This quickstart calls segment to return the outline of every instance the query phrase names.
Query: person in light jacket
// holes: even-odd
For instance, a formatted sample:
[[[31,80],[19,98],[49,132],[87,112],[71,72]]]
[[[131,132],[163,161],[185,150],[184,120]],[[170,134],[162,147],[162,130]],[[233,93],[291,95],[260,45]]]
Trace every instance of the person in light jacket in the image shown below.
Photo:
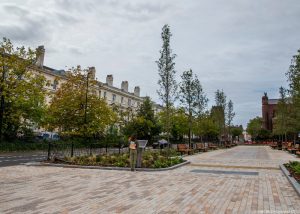
[[[137,158],[137,147],[136,140],[135,136],[131,136],[129,139],[129,145],[130,159],[130,163],[131,171],[135,171],[135,167]]]

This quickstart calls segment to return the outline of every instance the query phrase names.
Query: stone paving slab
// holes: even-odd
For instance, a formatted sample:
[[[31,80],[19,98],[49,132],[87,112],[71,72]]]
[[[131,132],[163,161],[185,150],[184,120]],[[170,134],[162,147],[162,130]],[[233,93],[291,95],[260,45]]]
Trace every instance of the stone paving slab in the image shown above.
[[[289,161],[300,161],[300,159],[295,156],[288,153],[289,152],[279,150],[275,150],[268,146],[238,146],[226,150],[222,150],[222,149],[210,152],[202,153],[198,155],[189,156],[184,159],[190,160],[192,164],[214,165],[235,166],[243,166],[267,168],[274,168],[274,167],[279,169],[279,165],[285,163]]]
[[[157,172],[144,172],[112,171],[93,169],[82,169],[24,166],[0,167],[0,213],[132,213],[214,213],[218,214],[227,213],[270,213],[270,209],[277,213],[300,213],[300,199],[281,171],[272,169],[242,169],[236,168],[185,166],[171,171]],[[258,172],[258,175],[252,175],[203,173],[196,173],[191,171],[196,169],[206,170]],[[209,159],[216,155],[221,154],[223,159],[229,159],[232,150],[221,150],[205,154]],[[273,153],[267,149],[269,159],[274,160]],[[201,154],[189,158],[203,160]],[[239,152],[243,152],[243,149],[235,148]],[[235,155],[233,159],[237,159],[241,156]]]

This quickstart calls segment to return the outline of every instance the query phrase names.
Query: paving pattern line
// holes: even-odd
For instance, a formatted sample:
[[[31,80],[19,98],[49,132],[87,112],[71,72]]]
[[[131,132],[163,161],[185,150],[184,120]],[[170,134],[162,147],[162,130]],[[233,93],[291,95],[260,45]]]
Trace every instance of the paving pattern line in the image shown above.
[[[200,164],[190,163],[189,166],[196,167],[207,167],[224,168],[230,168],[247,169],[259,169],[276,170],[280,170],[279,166],[277,167],[267,167],[251,166],[245,166],[229,165],[223,165],[207,164]]]

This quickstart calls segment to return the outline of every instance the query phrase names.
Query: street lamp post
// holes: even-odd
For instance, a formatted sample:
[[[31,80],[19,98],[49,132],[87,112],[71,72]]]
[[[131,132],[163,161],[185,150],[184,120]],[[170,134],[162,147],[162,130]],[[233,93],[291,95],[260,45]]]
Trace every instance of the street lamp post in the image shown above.
[[[85,100],[85,105],[84,118],[84,122],[86,128],[87,122],[87,110],[88,96],[89,79],[89,71],[86,76],[86,90],[85,97],[86,95]]]

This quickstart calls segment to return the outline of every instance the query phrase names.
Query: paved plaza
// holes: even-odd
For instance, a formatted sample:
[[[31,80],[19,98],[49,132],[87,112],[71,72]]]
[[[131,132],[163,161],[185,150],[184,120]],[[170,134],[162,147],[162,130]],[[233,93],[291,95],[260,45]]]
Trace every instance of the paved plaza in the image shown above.
[[[297,159],[286,152],[274,150],[266,146],[240,146],[225,150],[219,150],[186,157],[192,164],[171,171],[155,172],[137,172],[90,169],[79,169],[52,167],[24,166],[13,166],[0,168],[0,213],[141,213],[214,213],[218,214],[225,213],[300,213],[300,198],[279,169],[278,164]]]

